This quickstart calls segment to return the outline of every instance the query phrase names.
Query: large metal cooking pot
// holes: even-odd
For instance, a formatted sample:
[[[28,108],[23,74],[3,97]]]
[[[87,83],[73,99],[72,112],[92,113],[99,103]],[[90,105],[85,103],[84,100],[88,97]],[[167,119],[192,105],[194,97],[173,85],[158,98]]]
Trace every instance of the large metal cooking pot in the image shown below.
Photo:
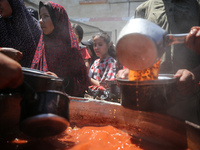
[[[75,126],[81,127],[86,126],[100,126],[111,125],[128,133],[133,136],[133,143],[135,143],[139,146],[145,150],[185,150],[188,148],[192,150],[200,150],[200,126],[191,123],[187,121],[181,121],[168,116],[156,113],[143,111],[139,111],[131,109],[121,106],[121,104],[111,102],[94,100],[90,100],[71,100],[69,110],[70,108],[70,124],[72,127]]]
[[[187,34],[167,34],[167,32],[157,25],[152,22],[149,21],[141,18],[131,18],[121,31],[118,37],[116,47],[116,52],[120,63],[128,68],[132,70],[142,70],[146,69],[150,67],[159,60],[165,51],[167,46],[173,44],[184,43]]]
[[[69,105],[70,125],[71,127],[98,126],[105,126],[110,125],[130,134],[132,137],[132,142],[145,150],[184,150],[188,149],[193,150],[200,150],[200,126],[194,124],[190,122],[178,120],[171,117],[156,113],[143,111],[137,111],[132,109],[128,109],[122,106],[118,103],[90,99],[86,100],[85,99],[81,100],[71,100]],[[60,150],[67,149],[72,145],[68,145],[65,141],[60,142],[55,138],[51,138],[49,139],[39,140],[35,140],[27,139],[29,143],[22,143],[17,145],[13,145],[13,143],[8,142],[0,145],[0,149],[8,149],[12,150],[19,149],[34,149],[41,150],[45,149]],[[5,139],[0,137],[0,143],[4,143],[1,141],[7,141],[9,136]],[[14,138],[18,138],[22,135],[19,135],[14,134]],[[22,139],[26,140],[27,136]]]
[[[117,82],[120,87],[120,95],[121,93],[120,100],[122,106],[137,110],[149,111],[160,112],[164,112],[171,106],[172,106],[175,100],[176,86],[176,82],[177,78],[176,77],[175,79],[173,74],[159,74],[158,79],[158,80],[135,81],[130,81],[127,79],[117,79]]]

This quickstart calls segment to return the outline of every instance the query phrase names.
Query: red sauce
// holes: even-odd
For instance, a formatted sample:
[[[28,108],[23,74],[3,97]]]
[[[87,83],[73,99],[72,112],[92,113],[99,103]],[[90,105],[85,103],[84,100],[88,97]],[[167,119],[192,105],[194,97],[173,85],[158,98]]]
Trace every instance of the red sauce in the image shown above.
[[[20,133],[4,138],[0,138],[0,149],[13,150],[19,150],[17,149],[24,150],[78,150],[90,150],[88,149],[95,150],[122,150],[120,149],[127,150],[143,150],[136,145],[132,143],[131,139],[132,137],[128,134],[118,129],[113,127],[114,126],[97,127],[87,126],[89,127],[77,128],[73,128],[73,130],[70,126],[65,132],[58,136],[49,138],[41,139],[31,139],[28,137],[19,132]]]
[[[25,140],[16,138],[12,141],[8,141],[8,143],[17,144],[24,144],[28,142],[29,141]]]
[[[89,127],[77,128],[71,129],[73,128],[67,128],[69,129],[64,132],[69,136],[67,136],[64,138],[58,139],[61,141],[70,141],[75,143],[75,145],[74,146],[69,149],[71,150],[89,150],[87,149],[96,150],[105,150],[103,149],[110,150],[121,150],[119,149],[128,150],[141,150],[141,148],[140,148],[131,142],[131,136],[124,132],[118,129],[111,126],[106,126],[104,127]]]

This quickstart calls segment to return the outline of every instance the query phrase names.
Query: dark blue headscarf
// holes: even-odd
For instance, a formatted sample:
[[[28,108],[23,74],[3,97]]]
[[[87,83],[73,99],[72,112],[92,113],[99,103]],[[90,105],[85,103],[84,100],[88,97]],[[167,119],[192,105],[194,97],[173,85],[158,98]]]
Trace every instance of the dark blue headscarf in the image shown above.
[[[23,53],[23,57],[21,61],[21,65],[25,67],[30,67],[34,54],[38,44],[40,38],[41,32],[40,28],[37,23],[30,14],[24,4],[23,0],[9,0],[12,10],[12,16],[8,18],[0,18],[0,47],[9,47],[14,48],[22,52]]]

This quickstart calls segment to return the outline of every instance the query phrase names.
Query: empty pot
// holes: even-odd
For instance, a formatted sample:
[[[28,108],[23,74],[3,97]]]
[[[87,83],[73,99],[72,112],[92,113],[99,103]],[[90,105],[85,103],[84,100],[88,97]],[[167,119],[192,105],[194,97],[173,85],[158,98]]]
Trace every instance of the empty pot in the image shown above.
[[[63,132],[69,125],[69,100],[68,96],[64,93],[59,91],[52,90],[48,90],[48,91],[39,92],[30,94],[29,95],[25,95],[21,103],[20,127],[20,130],[26,134],[27,135],[34,137],[41,137],[54,136]]]

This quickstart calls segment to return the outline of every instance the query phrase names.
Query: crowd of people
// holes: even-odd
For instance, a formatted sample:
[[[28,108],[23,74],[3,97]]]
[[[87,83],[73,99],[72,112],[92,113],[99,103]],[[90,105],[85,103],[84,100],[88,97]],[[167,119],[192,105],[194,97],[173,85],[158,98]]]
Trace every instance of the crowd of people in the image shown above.
[[[30,9],[26,8],[22,0],[2,0],[0,3],[2,9],[0,21],[0,79],[0,89],[7,88],[15,88],[21,85],[23,81],[22,67],[27,67],[40,70],[46,72],[51,75],[60,77],[64,79],[65,92],[73,96],[79,96],[83,97],[85,93],[88,89],[97,90],[106,90],[105,82],[115,80],[115,78],[127,78],[129,72],[128,68],[123,69],[117,60],[115,50],[115,46],[112,41],[110,36],[105,32],[101,32],[94,35],[86,42],[82,42],[84,34],[82,27],[77,24],[71,25],[66,11],[63,6],[53,2],[39,2],[39,22],[36,14]],[[159,1],[155,0],[150,0],[143,3],[135,10],[135,18],[145,18],[159,25],[169,33],[182,33],[189,32],[184,44],[170,46],[161,59],[160,73],[172,73],[179,78],[177,89],[184,95],[193,93],[196,89],[196,85],[200,78],[200,23],[199,8],[196,0],[181,0],[183,1],[174,0],[170,1],[164,0]],[[200,102],[198,98],[195,103]],[[84,47],[80,46],[81,43]],[[200,110],[198,107],[198,113]]]
[[[2,57],[5,55],[15,60],[19,70],[18,71],[22,76],[22,71],[20,71],[19,66],[28,67],[33,69],[37,69],[51,75],[64,78],[64,82],[65,92],[74,96],[84,96],[85,91],[91,86],[98,88],[103,81],[114,80],[118,69],[115,52],[115,48],[109,35],[105,32],[94,35],[88,44],[87,42],[84,46],[79,46],[83,38],[83,30],[81,26],[77,24],[71,25],[66,10],[59,4],[51,2],[39,2],[39,14],[40,18],[38,22],[37,13],[33,8],[26,8],[22,0],[19,1],[15,0],[3,0],[0,5],[10,9],[3,9],[1,21],[2,30],[0,32],[2,37],[0,42]],[[18,29],[16,34],[9,34],[16,28]],[[1,88],[11,87],[5,84],[1,84]],[[18,86],[22,83],[22,79],[18,82]],[[39,21],[40,27],[37,25]],[[27,31],[26,35],[23,31]],[[21,37],[17,37],[19,33]],[[9,77],[7,74],[7,81]]]

